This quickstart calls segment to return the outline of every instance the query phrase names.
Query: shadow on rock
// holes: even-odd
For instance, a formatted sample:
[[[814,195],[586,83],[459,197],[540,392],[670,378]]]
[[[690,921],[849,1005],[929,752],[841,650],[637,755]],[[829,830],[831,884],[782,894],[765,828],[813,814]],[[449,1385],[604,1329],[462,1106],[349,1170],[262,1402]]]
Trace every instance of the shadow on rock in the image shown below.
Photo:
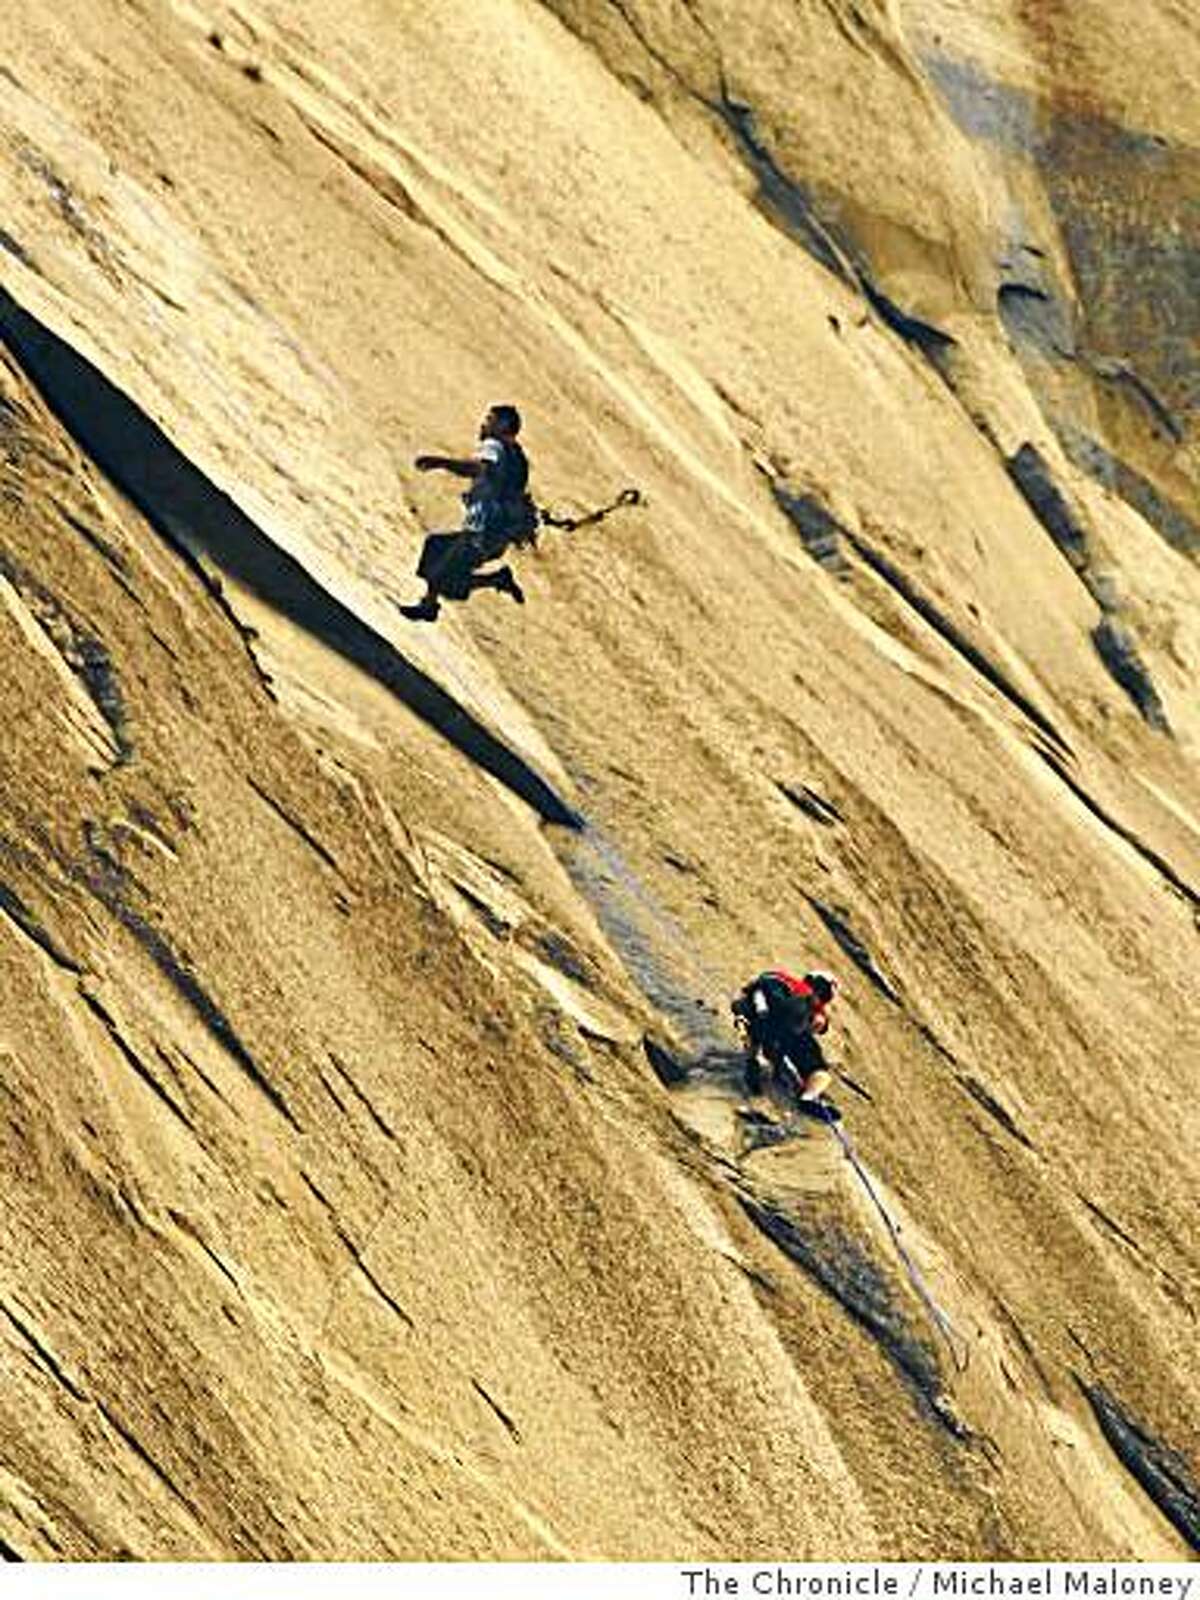
[[[211,590],[214,581],[197,558],[200,552],[228,577],[386,687],[414,713],[478,765],[531,805],[545,820],[577,829],[582,823],[577,811],[531,766],[389,642],[319,584],[299,562],[280,548],[165,436],[161,429],[99,370],[0,290],[0,336],[72,437],[158,531],[186,558]]]

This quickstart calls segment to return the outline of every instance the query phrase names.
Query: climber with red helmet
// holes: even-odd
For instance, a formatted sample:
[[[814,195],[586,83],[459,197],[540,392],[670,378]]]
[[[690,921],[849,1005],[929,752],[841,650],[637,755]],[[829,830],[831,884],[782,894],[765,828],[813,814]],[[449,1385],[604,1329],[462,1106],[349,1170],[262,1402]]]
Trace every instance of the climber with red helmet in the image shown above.
[[[745,1090],[752,1095],[762,1092],[764,1060],[771,1069],[774,1080],[790,1089],[800,1109],[833,1121],[839,1114],[822,1096],[832,1080],[818,1040],[829,1028],[828,1009],[840,989],[837,979],[822,971],[808,971],[800,978],[780,969],[764,971],[745,985],[730,1007],[745,1044]]]

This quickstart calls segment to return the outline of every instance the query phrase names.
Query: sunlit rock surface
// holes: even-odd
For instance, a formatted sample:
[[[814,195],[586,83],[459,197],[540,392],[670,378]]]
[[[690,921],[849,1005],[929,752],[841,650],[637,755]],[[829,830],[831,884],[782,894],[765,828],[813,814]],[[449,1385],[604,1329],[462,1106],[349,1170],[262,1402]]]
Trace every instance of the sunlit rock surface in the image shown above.
[[[0,1550],[12,1559],[1184,1558],[1199,1547],[1200,1051],[1199,99],[1200,27],[1186,5],[1022,0],[870,0],[236,5],[68,0],[52,9],[7,6],[0,118],[0,666],[7,729],[0,781],[0,1360]],[[430,628],[401,617],[424,530],[455,525],[454,481],[413,472],[416,452],[463,453],[489,402],[519,403],[539,501],[576,516],[635,485],[645,503],[514,556],[528,604],[485,593]],[[843,1134],[743,1099],[727,1000],[748,975],[775,963],[833,968],[845,981],[830,1039]]]

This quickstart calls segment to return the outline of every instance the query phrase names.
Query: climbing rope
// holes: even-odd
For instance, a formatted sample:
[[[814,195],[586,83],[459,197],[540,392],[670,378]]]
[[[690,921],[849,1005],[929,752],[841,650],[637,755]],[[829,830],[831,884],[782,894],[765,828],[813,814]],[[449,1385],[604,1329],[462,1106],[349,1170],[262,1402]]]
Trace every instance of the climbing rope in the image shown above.
[[[901,1230],[881,1200],[868,1174],[857,1156],[849,1136],[837,1121],[828,1124],[858,1176],[868,1196],[883,1219],[915,1291],[925,1305],[932,1320],[946,1342],[957,1370],[965,1373],[969,1360],[969,1347],[966,1340],[955,1329],[948,1315],[935,1300],[920,1270],[910,1255],[901,1238]]]
[[[538,507],[539,523],[544,526],[562,531],[572,531],[601,522],[615,511],[625,507],[644,504],[644,497],[638,488],[627,488],[620,493],[612,503],[578,517],[557,516],[545,507]]]

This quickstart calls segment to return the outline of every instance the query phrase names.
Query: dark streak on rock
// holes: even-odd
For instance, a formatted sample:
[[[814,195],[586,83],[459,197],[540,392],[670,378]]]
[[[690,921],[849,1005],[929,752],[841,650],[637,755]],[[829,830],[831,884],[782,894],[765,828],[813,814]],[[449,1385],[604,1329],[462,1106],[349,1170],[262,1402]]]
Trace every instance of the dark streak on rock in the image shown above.
[[[28,252],[8,231],[0,227],[0,249],[13,257],[28,269],[35,272],[39,271],[33,258]]]
[[[301,1170],[300,1175],[302,1181],[323,1208],[332,1216],[334,1212],[334,1207],[332,1203],[311,1177],[306,1170]]]
[[[217,1084],[180,1046],[175,1047],[186,1063],[196,1074],[215,1097],[228,1107],[229,1103]],[[174,1064],[162,1046],[155,1042],[154,1046],[155,1052],[168,1068],[175,1072]]]
[[[1166,543],[1194,559],[1200,552],[1200,523],[1152,482],[1093,438],[1059,418],[1054,421],[1055,429],[1070,459],[1106,488],[1121,498],[1138,512]]]
[[[1182,443],[1186,431],[1150,386],[1134,369],[1124,362],[1093,361],[1090,369],[1107,382],[1126,386],[1136,395],[1154,420],[1177,444]]]
[[[58,214],[67,226],[82,239],[94,258],[107,257],[108,244],[92,225],[70,187],[42,153],[25,142],[17,148],[17,156],[23,166],[43,183]]]
[[[997,307],[1001,322],[1015,347],[1030,347],[1051,360],[1074,361],[1076,342],[1071,310],[1059,294],[1041,286],[1022,282],[1009,281],[1000,285],[997,294]]]
[[[1092,631],[1091,638],[1098,655],[1115,682],[1125,691],[1146,723],[1155,730],[1170,735],[1171,727],[1149,670],[1141,658],[1129,630],[1110,616],[1105,616]]]
[[[915,345],[937,366],[939,356],[956,343],[951,336],[898,307],[872,280],[863,253],[837,228],[820,216],[815,202],[798,181],[783,170],[757,128],[754,108],[733,94],[721,69],[719,93],[714,99],[697,90],[662,52],[654,47],[622,0],[611,1],[640,46],[686,95],[718,119],[729,134],[736,149],[758,184],[755,202],[770,221],[841,282],[859,290],[887,326],[908,343]],[[836,22],[852,43],[869,54],[869,46],[848,31],[843,18],[835,11]]]
[[[851,569],[841,546],[845,531],[815,496],[805,493],[796,493],[772,476],[770,486],[776,502],[796,527],[806,550],[821,566],[839,576],[847,574]]]
[[[1111,609],[1112,605],[1091,573],[1092,557],[1088,536],[1077,513],[1069,506],[1040,452],[1028,441],[1006,463],[1010,477],[1075,572],[1104,609]],[[1148,725],[1163,733],[1171,733],[1169,722],[1148,669],[1139,656],[1131,634],[1111,615],[1105,615],[1090,636],[1097,652],[1112,678],[1128,695]]]
[[[868,1103],[874,1103],[872,1093],[854,1078],[839,1067],[834,1069],[839,1080],[855,1094]]]
[[[777,1207],[739,1193],[738,1202],[754,1224],[827,1292],[878,1344],[914,1392],[925,1415],[959,1439],[967,1438],[966,1431],[955,1421],[941,1382],[937,1355],[907,1328],[903,1314],[895,1303],[882,1272],[862,1252],[857,1243],[836,1230],[804,1231]]]
[[[34,576],[4,552],[0,550],[0,572],[16,589],[46,638],[75,677],[79,679],[110,732],[116,752],[116,765],[124,765],[132,759],[134,752],[118,678],[106,648],[100,640],[75,621],[61,602]]]
[[[595,1083],[587,1049],[581,1045],[578,1029],[555,1008],[539,1008],[539,1036],[551,1053],[571,1067],[580,1082]]]
[[[1114,1395],[1104,1385],[1087,1382],[1075,1373],[1075,1381],[1089,1403],[1103,1434],[1119,1459],[1158,1507],[1193,1549],[1200,1552],[1200,1490],[1187,1461],[1180,1453],[1163,1444],[1127,1412]]]
[[[1080,572],[1089,562],[1088,536],[1078,517],[1069,506],[1055,482],[1046,461],[1032,443],[1026,442],[1005,462],[1009,475],[1036,516],[1075,571]]]
[[[129,735],[124,702],[117,676],[106,648],[96,636],[84,634],[76,638],[77,671],[99,711],[112,732],[118,754],[118,764],[127,763],[133,756],[133,745]]]
[[[998,1298],[994,1301],[997,1312],[1007,1324],[1020,1349],[1030,1364],[1038,1379],[1044,1394],[1049,1399],[1054,1400],[1054,1389],[1043,1363],[1039,1358],[1032,1343],[1010,1309],[1004,1301]]]
[[[335,1206],[321,1190],[306,1171],[300,1170],[301,1179],[329,1216],[331,1226],[361,1274],[375,1293],[409,1329],[416,1329],[412,1318],[387,1290],[367,1265],[362,1251],[342,1225]]]
[[[956,1067],[958,1066],[958,1059],[954,1054],[937,1036],[933,1029],[927,1023],[917,1023],[917,1031],[945,1061]]]
[[[334,1088],[325,1072],[318,1063],[317,1069],[322,1085],[337,1108],[340,1114],[344,1116],[348,1115],[348,1107]]]
[[[725,1257],[753,1284],[764,1293],[774,1297],[779,1295],[779,1285],[767,1274],[741,1260],[731,1256]]]
[[[1009,296],[1018,299],[1027,298],[1046,303],[1051,297],[1046,290],[1022,283],[1010,282],[999,285],[998,296],[1002,298]]]
[[[785,234],[803,247],[816,261],[844,283],[854,285],[857,276],[849,248],[818,217],[811,199],[800,185],[782,170],[756,130],[753,109],[732,97],[723,83],[719,100],[713,102],[698,96],[706,107],[717,115],[732,136],[736,147],[758,182],[757,203]]]
[[[128,580],[130,576],[130,566],[123,552],[113,545],[68,508],[57,501],[53,503],[64,521],[88,543],[115,571],[119,579]],[[138,598],[124,581],[123,586],[134,599]]]
[[[512,931],[512,925],[495,911],[487,900],[459,881],[453,880],[453,888],[467,904],[476,917],[492,936],[500,940],[508,939]]]
[[[376,1294],[391,1311],[411,1330],[415,1329],[415,1324],[412,1318],[394,1297],[388,1291],[368,1266],[360,1249],[335,1220],[335,1230],[362,1275]]]
[[[1140,1247],[1135,1239],[1124,1230],[1104,1209],[1081,1193],[1078,1197],[1091,1214],[1110,1232],[1140,1255]]]
[[[957,343],[954,339],[934,326],[906,312],[881,291],[863,271],[859,272],[859,283],[866,297],[883,321],[906,342],[913,345],[929,358],[935,359]]]
[[[460,246],[440,229],[417,204],[410,193],[393,173],[369,165],[358,155],[349,151],[328,131],[301,113],[301,120],[315,141],[328,151],[381,200],[395,209],[408,220],[427,229],[470,265]]]
[[[696,95],[706,107],[717,115],[732,135],[740,154],[758,181],[757,204],[779,228],[843,283],[859,290],[887,327],[918,349],[937,366],[938,358],[957,343],[952,337],[927,322],[904,311],[871,278],[864,255],[853,244],[820,217],[812,199],[795,179],[785,173],[756,131],[753,108],[731,97],[723,82],[719,100],[713,102]]]
[[[595,989],[595,979],[586,957],[579,952],[565,935],[554,929],[546,929],[537,935],[533,945],[538,953],[566,977],[590,990]]]

